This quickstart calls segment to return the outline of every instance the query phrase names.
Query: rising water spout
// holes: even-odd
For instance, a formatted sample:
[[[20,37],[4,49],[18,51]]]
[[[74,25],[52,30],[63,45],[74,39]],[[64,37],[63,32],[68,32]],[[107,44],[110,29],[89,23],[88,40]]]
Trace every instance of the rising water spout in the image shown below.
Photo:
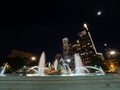
[[[2,69],[0,73],[0,76],[6,76],[4,74],[7,66],[7,62]]]
[[[77,52],[74,56],[75,62],[75,74],[80,74],[78,75],[82,74],[80,75],[85,74],[85,70],[80,68],[83,67],[82,61],[78,53]]]
[[[45,62],[45,53],[44,51],[41,55],[38,66],[38,75],[43,75],[44,74]]]

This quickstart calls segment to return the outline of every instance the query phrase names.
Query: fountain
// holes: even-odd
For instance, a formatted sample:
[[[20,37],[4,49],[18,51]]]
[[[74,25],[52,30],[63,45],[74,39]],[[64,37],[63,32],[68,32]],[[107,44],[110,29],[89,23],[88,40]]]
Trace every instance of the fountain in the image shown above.
[[[61,73],[69,75],[70,73],[71,75],[71,70],[68,64],[66,63],[65,62],[62,57],[59,62],[60,62],[62,69],[61,68]]]
[[[61,58],[59,62],[58,62],[57,58],[54,62],[53,65],[50,63],[48,63],[48,67],[45,66],[45,53],[43,52],[40,57],[39,63],[38,66],[34,66],[29,69],[28,72],[31,70],[35,71],[34,72],[34,74],[27,74],[27,76],[38,76],[53,75],[58,75],[58,74],[62,76],[83,76],[90,75],[88,76],[95,75],[105,75],[105,74],[102,68],[100,66],[99,68],[91,66],[83,66],[81,58],[77,52],[74,56],[75,64],[74,72],[73,70],[72,72],[68,64]],[[97,72],[93,73],[93,71],[91,74],[90,69],[93,69]]]
[[[55,71],[56,69],[57,71],[58,62],[57,58],[54,62]]]
[[[38,66],[38,75],[43,75],[44,74],[45,62],[45,53],[43,52],[40,58]]]
[[[84,69],[80,69],[83,68],[82,60],[81,59],[79,55],[80,54],[76,54],[74,55],[75,61],[75,75],[85,75],[85,70]]]
[[[0,76],[6,76],[4,74],[7,66],[7,62],[3,67],[0,73]]]
[[[45,68],[45,54],[46,53],[42,52],[39,62],[38,66],[34,66],[29,69],[28,72],[31,70],[35,71],[34,72],[34,74],[27,74],[27,76],[43,76],[44,74],[44,70],[49,68]]]
[[[75,60],[75,71],[74,75],[86,75],[84,76],[89,75],[105,75],[105,73],[101,67],[97,68],[98,67],[88,66],[83,66],[82,61],[79,55],[79,54],[76,53],[74,56]],[[96,70],[96,73],[91,73],[89,69],[93,69]]]

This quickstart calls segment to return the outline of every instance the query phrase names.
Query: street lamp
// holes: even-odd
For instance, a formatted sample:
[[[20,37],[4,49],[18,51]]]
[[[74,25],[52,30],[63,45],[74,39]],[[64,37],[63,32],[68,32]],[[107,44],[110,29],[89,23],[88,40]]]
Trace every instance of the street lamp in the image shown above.
[[[85,22],[84,25],[84,29],[85,27],[87,31],[88,29],[87,24]]]
[[[108,53],[111,55],[115,55],[116,53],[117,52],[113,50]]]
[[[34,57],[31,57],[31,60],[34,61],[36,60],[36,57],[32,56]]]
[[[28,62],[28,66],[34,66],[37,62],[37,58],[35,56],[31,56],[29,61]]]
[[[107,58],[110,59],[115,59],[117,54],[118,53],[114,50],[111,50],[107,52]]]

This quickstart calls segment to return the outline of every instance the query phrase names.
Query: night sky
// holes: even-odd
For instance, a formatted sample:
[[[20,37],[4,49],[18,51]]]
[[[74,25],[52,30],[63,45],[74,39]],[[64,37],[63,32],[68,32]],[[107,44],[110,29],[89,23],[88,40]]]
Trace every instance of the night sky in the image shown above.
[[[25,51],[40,56],[41,52],[45,50],[46,54],[47,60],[52,60],[57,53],[62,53],[62,40],[64,37],[68,37],[71,42],[77,39],[77,33],[81,31],[83,27],[83,23],[86,22],[91,33],[94,42],[98,52],[103,52],[104,48],[104,43],[107,43],[108,47],[120,50],[120,37],[119,33],[120,31],[119,27],[120,23],[120,3],[116,0],[97,0],[93,2],[90,0],[83,0],[85,1],[77,0],[65,0],[63,1],[59,0],[53,1],[55,0],[51,0],[47,1],[43,0],[38,2],[32,1],[33,2],[28,1],[20,2],[13,2],[11,1],[7,2],[3,2],[2,6],[0,9],[0,57],[4,57],[9,55],[10,52],[14,49]],[[102,11],[101,15],[98,16],[97,13],[98,11]]]

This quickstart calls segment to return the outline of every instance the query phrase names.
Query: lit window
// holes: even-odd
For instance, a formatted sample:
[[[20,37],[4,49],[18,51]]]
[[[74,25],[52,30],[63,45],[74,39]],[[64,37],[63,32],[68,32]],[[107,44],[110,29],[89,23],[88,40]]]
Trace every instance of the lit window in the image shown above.
[[[92,45],[89,47],[94,47]]]
[[[87,45],[90,45],[90,43],[87,43]]]

